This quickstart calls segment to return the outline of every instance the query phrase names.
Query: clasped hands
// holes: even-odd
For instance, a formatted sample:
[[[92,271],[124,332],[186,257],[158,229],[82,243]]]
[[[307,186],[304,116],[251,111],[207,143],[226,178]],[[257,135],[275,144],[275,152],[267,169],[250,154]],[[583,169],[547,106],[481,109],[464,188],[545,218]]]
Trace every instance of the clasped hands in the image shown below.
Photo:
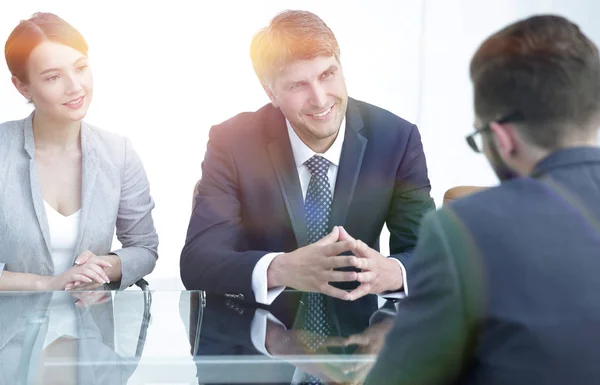
[[[66,290],[94,290],[106,283],[111,282],[106,271],[114,266],[109,261],[109,256],[97,256],[87,249],[77,257],[75,261],[75,265],[63,273],[55,276],[44,277],[42,284],[42,289],[47,291]]]
[[[303,341],[303,334],[311,334],[305,330],[288,330],[268,320],[267,324],[265,347],[270,354],[287,360],[300,369],[315,376],[328,383],[337,384],[362,384],[368,373],[374,364],[374,360],[369,358],[378,355],[383,345],[386,335],[393,325],[393,317],[386,317],[385,319],[372,325],[362,332],[345,337],[339,336],[327,337],[319,347],[317,351],[311,352]],[[357,358],[364,358],[360,360],[335,360],[343,356],[333,356],[331,362],[324,361],[314,362],[307,360],[293,360],[297,357],[305,357],[310,354],[331,355],[327,348],[336,347],[348,347],[355,344],[358,348],[351,353]]]
[[[319,292],[329,296],[345,300],[352,301],[369,294],[379,294],[389,291],[397,291],[403,288],[403,279],[400,264],[392,258],[387,258],[361,241],[353,238],[342,226],[335,226],[329,234],[317,242],[298,249],[292,252],[281,254],[274,258],[267,271],[267,280],[269,288],[285,286],[308,292]],[[357,288],[349,292],[332,286],[329,282],[355,282],[361,283]],[[346,267],[353,267],[361,271],[343,271],[335,270]],[[349,251],[352,255],[340,255]]]

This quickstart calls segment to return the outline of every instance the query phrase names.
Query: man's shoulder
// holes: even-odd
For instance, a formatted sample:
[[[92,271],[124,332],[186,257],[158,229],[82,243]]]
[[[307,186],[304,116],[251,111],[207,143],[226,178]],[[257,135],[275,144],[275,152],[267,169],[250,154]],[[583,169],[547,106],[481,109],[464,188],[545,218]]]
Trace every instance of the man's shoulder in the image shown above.
[[[230,140],[237,138],[240,140],[244,140],[249,137],[254,137],[266,129],[273,121],[283,114],[270,103],[263,106],[259,109],[253,112],[242,112],[212,127],[210,132],[210,136],[226,137]]]
[[[357,111],[362,119],[366,128],[373,130],[378,130],[395,131],[406,132],[417,128],[414,124],[407,120],[385,109],[369,103],[359,100],[353,98],[349,98],[349,109],[353,109]]]
[[[459,199],[446,203],[440,208],[425,215],[421,224],[421,231],[436,233],[449,248],[462,251],[458,254],[471,253],[474,239],[493,237],[498,236],[498,231],[502,232],[518,225],[519,221],[515,219],[524,212],[539,195],[540,189],[539,182],[529,178],[519,178],[474,193]]]
[[[544,184],[533,178],[523,177],[507,181],[497,186],[488,188],[448,203],[445,206],[460,222],[467,226],[475,228],[484,227],[520,226],[522,222],[531,212],[536,212],[552,205],[554,201]]]

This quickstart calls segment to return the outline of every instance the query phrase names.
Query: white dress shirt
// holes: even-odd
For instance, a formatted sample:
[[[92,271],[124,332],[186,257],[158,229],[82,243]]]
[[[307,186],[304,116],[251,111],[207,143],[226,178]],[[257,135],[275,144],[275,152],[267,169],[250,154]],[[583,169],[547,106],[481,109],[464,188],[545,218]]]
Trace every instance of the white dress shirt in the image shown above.
[[[326,152],[322,154],[317,154],[304,143],[298,136],[286,118],[286,124],[289,137],[302,191],[302,195],[305,199],[311,177],[311,174],[308,168],[304,163],[315,155],[319,155],[328,160],[330,164],[328,172],[328,177],[330,185],[330,189],[333,197],[346,129],[346,121],[344,117],[336,138],[334,142]],[[280,252],[276,252],[267,254],[260,259],[253,270],[252,277],[252,288],[256,301],[269,306],[286,287],[277,287],[268,289],[267,276],[267,271],[270,264],[276,256],[283,254]],[[386,293],[385,298],[401,298],[408,294],[406,279],[406,270],[400,261],[394,258],[399,263],[403,277],[403,290],[395,293]]]

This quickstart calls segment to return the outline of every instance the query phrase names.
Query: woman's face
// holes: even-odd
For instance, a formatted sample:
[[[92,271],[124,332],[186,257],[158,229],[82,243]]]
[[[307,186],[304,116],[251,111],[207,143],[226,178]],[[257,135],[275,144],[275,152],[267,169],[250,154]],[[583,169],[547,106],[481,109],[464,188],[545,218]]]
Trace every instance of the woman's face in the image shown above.
[[[61,122],[68,122],[79,121],[85,117],[93,94],[93,79],[92,72],[88,64],[88,57],[77,50],[61,44],[48,41],[40,44],[32,51],[27,63],[28,81],[25,83],[13,77],[13,82],[22,95],[34,103],[36,110],[36,114],[40,113],[54,121]]]

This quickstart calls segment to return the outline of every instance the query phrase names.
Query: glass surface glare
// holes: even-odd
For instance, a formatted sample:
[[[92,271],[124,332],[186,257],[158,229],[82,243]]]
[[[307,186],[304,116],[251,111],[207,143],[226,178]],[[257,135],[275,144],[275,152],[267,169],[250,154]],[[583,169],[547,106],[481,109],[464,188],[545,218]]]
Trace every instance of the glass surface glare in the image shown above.
[[[382,307],[349,313],[344,302],[327,297],[328,315],[335,327],[316,350],[309,348],[306,342],[308,332],[299,327],[308,316],[301,292],[286,290],[272,307],[258,309],[253,305],[230,298],[193,291],[150,291],[128,290],[120,292],[76,292],[0,293],[0,384],[37,383],[63,383],[110,384],[243,382],[248,383],[289,382],[308,373],[331,382],[361,382],[369,371],[392,323],[394,305],[388,302]]]

